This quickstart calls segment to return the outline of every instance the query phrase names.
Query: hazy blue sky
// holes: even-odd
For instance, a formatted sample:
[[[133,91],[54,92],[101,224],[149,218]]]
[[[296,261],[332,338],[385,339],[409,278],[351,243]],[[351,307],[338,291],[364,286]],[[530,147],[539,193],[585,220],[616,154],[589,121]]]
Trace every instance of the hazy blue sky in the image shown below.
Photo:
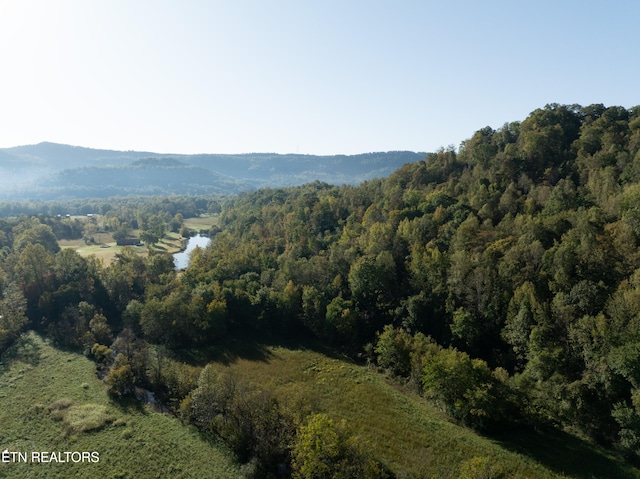
[[[291,152],[329,154],[395,150],[431,151],[459,143],[484,126],[499,128],[506,122],[523,119],[533,110],[548,103],[634,106],[640,103],[640,51],[638,45],[640,1],[538,0],[481,1],[271,0],[242,1],[147,0],[0,0],[0,148],[49,141],[90,147],[184,153]]]

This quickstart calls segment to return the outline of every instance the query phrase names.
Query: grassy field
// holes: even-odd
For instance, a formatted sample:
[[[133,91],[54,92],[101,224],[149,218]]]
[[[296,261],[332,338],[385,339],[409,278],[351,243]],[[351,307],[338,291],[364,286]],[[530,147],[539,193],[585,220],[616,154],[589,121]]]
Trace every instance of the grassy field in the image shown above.
[[[104,264],[107,264],[113,260],[117,253],[121,252],[124,247],[118,246],[110,233],[96,233],[95,238],[97,244],[93,244],[87,245],[82,239],[70,240],[61,240],[57,242],[61,248],[72,248],[77,251],[80,255],[86,257],[92,255],[103,260]],[[158,252],[166,252],[172,254],[182,251],[183,247],[183,241],[181,236],[176,233],[169,232],[165,236],[159,243],[153,246],[153,249]],[[213,225],[218,224],[218,214],[184,219],[185,226],[195,231],[205,230],[209,230]],[[141,255],[147,255],[150,249],[146,246],[132,248]],[[131,234],[139,238],[140,230],[133,230]],[[102,245],[109,246],[104,248]]]
[[[157,244],[153,246],[153,250],[160,252],[166,252],[171,254],[179,252],[183,249],[183,238],[177,233],[169,232]]]
[[[82,256],[86,257],[93,255],[103,260],[104,264],[107,264],[113,260],[117,254],[127,247],[132,248],[138,253],[142,255],[147,255],[149,251],[148,246],[118,246],[109,233],[101,233],[103,244],[93,244],[87,245],[82,239],[72,240],[60,240],[58,243],[61,248],[72,248]],[[176,253],[182,250],[182,239],[178,233],[167,233],[163,239],[157,244],[153,246],[154,250],[159,252]],[[134,236],[140,233],[137,231],[133,231]]]
[[[82,257],[95,256],[101,259],[106,266],[108,264],[114,259],[116,255],[123,250],[124,246],[117,246],[114,240],[104,242],[103,244],[109,247],[104,247],[98,244],[94,245],[92,244],[88,245],[81,239],[76,240],[61,240],[57,242],[61,248],[71,248],[78,252]],[[145,245],[144,247],[128,246],[143,256],[148,254],[148,249]],[[106,237],[108,235],[104,234],[102,235]],[[179,251],[178,247],[175,251]]]
[[[225,448],[202,437],[194,428],[184,425],[176,419],[150,410],[136,401],[124,405],[111,402],[101,381],[96,377],[94,364],[82,355],[57,350],[32,332],[21,338],[18,342],[2,359],[0,366],[0,449],[28,453],[28,462],[16,462],[0,464],[1,478],[177,478],[238,478],[240,473]],[[31,462],[31,453],[40,451],[53,452],[99,452],[99,463],[57,463]]]
[[[393,470],[399,478],[557,478],[561,477],[584,478],[640,478],[638,471],[598,448],[573,436],[557,432],[545,434],[517,431],[503,435],[500,440],[484,437],[452,423],[441,413],[420,397],[409,393],[396,386],[381,374],[366,367],[310,349],[279,347],[233,349],[217,359],[220,368],[228,368],[260,388],[269,388],[300,417],[311,412],[325,412],[337,420],[346,420],[348,428],[373,455]]]
[[[337,420],[345,420],[348,428],[372,455],[392,469],[398,478],[639,478],[638,471],[596,447],[567,434],[514,431],[498,439],[484,437],[452,423],[441,413],[421,398],[406,392],[378,372],[313,348],[257,345],[239,341],[227,343],[227,349],[219,349],[215,362],[220,369],[228,369],[257,387],[271,390],[300,421],[311,412],[325,412]],[[99,463],[12,463],[0,465],[0,478],[60,478],[73,477],[142,478],[241,477],[241,472],[222,445],[207,440],[194,429],[169,416],[153,412],[149,407],[133,401],[123,405],[109,400],[101,381],[96,377],[94,364],[81,355],[56,349],[33,333],[27,333],[2,359],[0,366],[0,449],[29,453],[41,451],[99,452]]]
[[[219,215],[202,215],[197,217],[184,219],[184,225],[188,228],[196,231],[205,230],[209,230],[213,226],[219,224]]]

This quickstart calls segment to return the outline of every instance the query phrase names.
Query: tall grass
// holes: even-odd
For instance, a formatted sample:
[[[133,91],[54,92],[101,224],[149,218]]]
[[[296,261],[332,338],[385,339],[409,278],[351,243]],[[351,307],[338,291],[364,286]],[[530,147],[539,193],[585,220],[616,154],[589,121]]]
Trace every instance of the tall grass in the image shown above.
[[[202,436],[193,428],[184,425],[175,418],[156,413],[136,402],[120,404],[110,401],[101,382],[95,375],[95,365],[83,356],[58,350],[32,332],[21,338],[3,357],[0,366],[0,449],[21,452],[68,452],[98,451],[99,463],[18,463],[0,464],[0,477],[7,478],[196,478],[238,478],[241,473],[224,446]]]
[[[422,398],[394,384],[383,375],[371,369],[309,349],[272,347],[258,360],[240,358],[226,365],[220,363],[219,368],[228,368],[258,387],[271,389],[301,421],[311,412],[324,412],[338,420],[345,419],[350,430],[372,455],[394,471],[398,478],[466,478],[498,477],[503,478],[618,477],[629,478],[640,477],[638,471],[600,449],[573,436],[558,434],[548,438],[554,441],[555,453],[552,458],[536,448],[543,448],[547,439],[531,432],[515,431],[504,435],[500,441],[479,435],[471,430],[452,423],[445,415]],[[540,441],[535,447],[520,447],[519,442],[524,441],[533,444],[533,435]]]

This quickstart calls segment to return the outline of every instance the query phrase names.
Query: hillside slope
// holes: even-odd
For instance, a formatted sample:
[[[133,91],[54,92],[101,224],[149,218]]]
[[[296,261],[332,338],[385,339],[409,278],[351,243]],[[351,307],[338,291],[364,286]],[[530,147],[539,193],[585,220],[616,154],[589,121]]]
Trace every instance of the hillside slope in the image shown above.
[[[374,456],[389,466],[398,478],[456,478],[469,473],[480,473],[485,466],[505,478],[615,477],[640,478],[638,472],[600,450],[569,435],[527,436],[517,432],[502,442],[490,440],[449,422],[445,416],[422,400],[387,383],[383,376],[365,367],[309,349],[269,346],[247,356],[233,354],[217,362],[218,368],[231,371],[262,389],[271,390],[298,415],[321,410],[337,420],[346,420],[347,426]],[[192,478],[200,477],[237,478],[241,473],[224,447],[212,442],[174,418],[152,411],[150,407],[134,402],[121,404],[110,401],[100,380],[96,377],[94,363],[80,355],[56,349],[33,333],[27,333],[2,358],[0,365],[0,443],[3,450],[28,453],[28,462],[4,463],[1,477],[12,478],[121,477],[150,478],[163,477]],[[31,452],[71,452],[95,451],[100,454],[98,463],[32,463]],[[74,421],[66,411],[84,411]]]
[[[599,448],[568,434],[557,433],[539,434],[517,430],[504,435],[499,439],[485,437],[448,421],[446,416],[423,399],[395,385],[373,370],[338,357],[332,357],[311,349],[276,346],[261,349],[259,353],[244,351],[245,356],[232,354],[219,363],[219,368],[231,371],[260,388],[273,390],[278,398],[300,415],[323,411],[336,420],[346,420],[346,425],[375,458],[387,465],[399,478],[458,478],[462,477],[541,478],[571,477],[576,478],[638,478],[640,472]]]
[[[333,184],[356,184],[369,179],[385,177],[404,164],[424,159],[425,154],[406,151],[327,156],[262,153],[238,154],[205,154],[189,155],[126,151],[102,150],[49,143],[0,149],[0,199],[20,200],[100,197],[130,195],[185,194],[230,194],[262,187],[292,186],[314,181],[321,181]]]
[[[210,477],[236,479],[240,473],[224,447],[203,438],[194,428],[183,425],[177,419],[154,412],[147,406],[135,402],[120,404],[110,401],[102,383],[96,376],[94,363],[81,355],[57,350],[34,333],[27,333],[2,358],[0,365],[0,447],[6,451],[27,453],[28,462],[12,462],[1,465],[0,476],[7,479],[40,478],[157,478],[161,477],[190,478]],[[31,462],[33,452],[95,452],[99,452],[99,462],[58,463]]]

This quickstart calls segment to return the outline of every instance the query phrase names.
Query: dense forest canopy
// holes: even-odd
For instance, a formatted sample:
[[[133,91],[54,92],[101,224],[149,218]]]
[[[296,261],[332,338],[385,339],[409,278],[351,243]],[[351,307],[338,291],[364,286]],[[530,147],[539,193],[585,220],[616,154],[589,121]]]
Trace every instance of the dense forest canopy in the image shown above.
[[[207,249],[194,252],[189,269],[178,275],[163,254],[144,258],[127,251],[108,266],[69,250],[57,251],[53,229],[35,217],[0,222],[0,243],[4,247],[0,273],[2,346],[27,326],[43,331],[63,343],[88,348],[107,372],[107,381],[117,394],[126,394],[129,384],[140,383],[156,389],[201,427],[219,430],[206,406],[207,385],[223,379],[202,375],[197,383],[151,376],[139,353],[144,342],[178,353],[214,348],[229,335],[251,331],[267,335],[316,338],[355,359],[374,362],[438,404],[455,419],[481,431],[495,432],[509,424],[563,426],[619,448],[634,459],[640,447],[640,108],[550,104],[498,129],[482,128],[456,149],[443,149],[404,166],[385,179],[376,179],[354,186],[314,182],[302,186],[260,190],[231,197],[221,203],[220,229]],[[317,417],[302,431],[328,424]],[[268,461],[263,450],[243,451]],[[301,442],[293,454],[305,455]],[[274,454],[281,460],[286,452],[278,449]]]

